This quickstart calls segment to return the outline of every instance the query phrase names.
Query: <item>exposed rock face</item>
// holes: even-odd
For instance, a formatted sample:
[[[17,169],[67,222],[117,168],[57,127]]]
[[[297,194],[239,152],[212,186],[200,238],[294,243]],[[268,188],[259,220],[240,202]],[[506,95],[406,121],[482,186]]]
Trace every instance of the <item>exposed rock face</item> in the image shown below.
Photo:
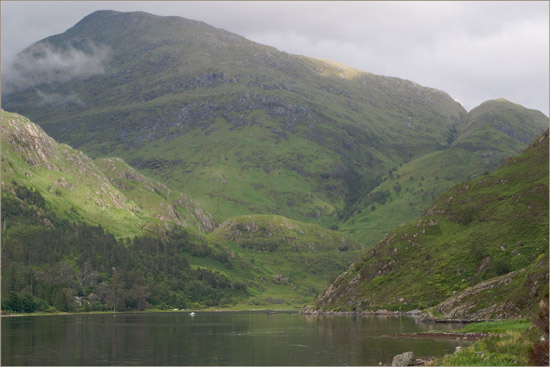
[[[79,184],[76,180],[65,174],[69,169],[87,183],[94,181],[96,189],[93,193],[91,187],[87,189],[87,196],[90,197],[94,195],[98,197],[94,201],[100,209],[110,208],[134,210],[138,208],[126,203],[126,198],[117,190],[111,186],[109,181],[89,157],[79,151],[75,150],[64,144],[59,144],[49,136],[38,126],[22,116],[2,111],[2,124],[1,133],[7,144],[6,151],[13,151],[17,157],[29,165],[25,175],[30,178],[42,170],[53,171],[58,178],[53,181],[51,190],[61,189],[69,191],[75,190]],[[15,162],[8,161],[7,166],[11,166]]]
[[[548,283],[548,276],[547,257],[543,257],[534,266],[509,273],[500,277],[491,279],[468,288],[456,295],[449,298],[435,307],[434,311],[443,314],[443,318],[468,320],[508,319],[525,317],[525,308],[531,309],[536,308],[536,302],[543,297],[544,285]]]
[[[152,194],[160,196],[163,200],[155,209],[158,213],[155,218],[166,222],[170,222],[179,225],[184,225],[191,223],[197,226],[201,232],[212,232],[216,227],[216,223],[208,212],[204,211],[198,203],[177,192],[172,192],[167,186],[152,179],[138,172],[132,167],[127,164],[124,160],[115,157],[111,158],[98,159],[95,162],[103,171],[112,183],[121,191],[125,192],[137,189],[141,192],[149,191]]]
[[[204,211],[199,204],[179,192],[173,192],[166,186],[138,172],[123,160],[115,157],[93,160],[83,153],[63,144],[59,144],[34,123],[22,116],[2,110],[2,188],[8,190],[13,181],[33,187],[45,194],[47,201],[53,194],[57,202],[61,201],[73,208],[72,212],[84,218],[104,218],[105,213],[125,212],[126,221],[116,223],[121,229],[133,228],[154,231],[158,228],[158,221],[162,222],[163,231],[168,230],[171,225],[185,226],[192,225],[204,232],[210,232],[217,226],[210,214]],[[109,219],[99,223],[108,228],[113,223]],[[146,218],[152,223],[144,224],[139,218]],[[19,179],[23,175],[29,179]]]
[[[21,122],[18,122],[13,119],[6,119],[2,133],[6,138],[7,142],[11,144],[17,150],[27,157],[27,162],[37,167],[46,162],[52,157],[54,152],[53,145],[53,140],[44,133],[42,129],[28,121],[21,120]]]
[[[392,361],[392,366],[410,366],[415,365],[416,360],[413,352],[406,352],[395,356],[394,357]]]
[[[516,277],[526,270],[523,269],[518,271],[507,274],[505,276],[490,280],[476,285],[469,288],[455,296],[449,298],[436,307],[435,310],[443,313],[445,317],[459,319],[503,319],[516,316],[519,310],[514,309],[514,307],[505,303],[498,303],[492,304],[487,307],[476,309],[480,298],[488,297],[487,292],[497,288],[505,289],[512,281]]]
[[[186,200],[187,205],[185,206],[189,211],[193,213],[195,217],[199,222],[198,226],[201,231],[208,232],[212,232],[217,226],[216,222],[215,222],[210,213],[202,209],[202,207],[196,202],[192,200]]]

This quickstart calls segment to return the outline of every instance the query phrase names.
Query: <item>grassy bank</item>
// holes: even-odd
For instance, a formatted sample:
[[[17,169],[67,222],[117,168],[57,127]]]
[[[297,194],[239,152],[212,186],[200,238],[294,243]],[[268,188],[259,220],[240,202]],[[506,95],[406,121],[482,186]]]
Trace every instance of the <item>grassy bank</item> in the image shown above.
[[[488,337],[477,341],[471,345],[454,353],[435,360],[432,364],[443,366],[490,366],[494,365],[521,366],[529,365],[529,352],[533,345],[539,340],[541,332],[536,328],[527,320],[503,320],[505,321],[486,322],[470,324],[461,330],[463,332],[474,332],[491,333],[492,335]]]

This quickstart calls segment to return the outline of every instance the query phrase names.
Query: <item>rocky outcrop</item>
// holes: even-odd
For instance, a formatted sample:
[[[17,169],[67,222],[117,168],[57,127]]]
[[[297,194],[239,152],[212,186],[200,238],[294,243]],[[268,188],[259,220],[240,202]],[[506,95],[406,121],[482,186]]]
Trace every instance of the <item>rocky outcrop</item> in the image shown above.
[[[392,366],[410,366],[415,365],[416,361],[416,360],[415,356],[413,352],[404,352],[406,353],[399,354],[395,356],[394,357],[392,361]]]
[[[25,159],[27,162],[35,167],[39,167],[44,164],[47,165],[49,160],[54,156],[54,143],[53,139],[46,135],[43,130],[26,119],[18,117],[14,118],[6,114],[3,119],[2,128],[2,134],[13,149],[21,153],[21,158]]]
[[[204,211],[200,205],[179,192],[173,192],[166,186],[140,173],[120,158],[114,157],[93,160],[83,153],[64,144],[59,144],[35,124],[24,117],[17,114],[2,111],[2,187],[7,191],[14,180],[23,185],[27,185],[46,194],[46,200],[53,196],[57,202],[61,201],[73,208],[71,213],[96,220],[108,229],[113,222],[110,218],[110,213],[127,211],[126,222],[114,224],[123,227],[155,231],[159,227],[163,232],[173,225],[182,226],[192,225],[204,232],[210,232],[217,226],[210,214]],[[151,223],[143,223],[140,218],[144,218]],[[160,227],[157,225],[159,221],[164,225]],[[19,177],[26,176],[26,180]]]
[[[325,229],[314,224],[302,223],[279,215],[248,215],[230,219],[221,224],[217,231],[222,238],[240,243],[241,247],[246,247],[260,252],[282,250],[289,250],[293,252],[314,252],[331,251],[346,252],[357,248],[357,244],[342,233]]]
[[[439,318],[473,321],[519,318],[526,316],[526,310],[536,308],[536,304],[543,295],[544,285],[548,283],[548,274],[547,257],[543,257],[534,265],[472,286],[446,300],[432,309],[436,313],[443,315]]]

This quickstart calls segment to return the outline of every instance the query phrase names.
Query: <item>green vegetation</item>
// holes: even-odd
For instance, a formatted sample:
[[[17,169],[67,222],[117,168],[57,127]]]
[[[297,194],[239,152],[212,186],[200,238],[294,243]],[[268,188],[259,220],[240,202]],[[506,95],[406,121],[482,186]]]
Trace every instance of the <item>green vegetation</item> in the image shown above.
[[[3,309],[15,312],[54,311],[87,311],[144,309],[153,304],[160,308],[213,305],[222,305],[231,301],[232,297],[245,296],[247,291],[246,285],[230,280],[219,272],[200,267],[192,267],[189,258],[209,258],[226,267],[231,264],[227,254],[208,246],[184,231],[173,231],[163,238],[136,237],[132,240],[117,240],[100,226],[89,226],[85,224],[75,224],[60,219],[48,208],[38,192],[17,185],[17,195],[3,191],[2,218],[10,224],[4,226],[2,251],[3,285]]]
[[[441,359],[435,360],[435,365],[448,366],[497,366],[501,365],[508,366],[524,366],[529,365],[528,360],[529,351],[533,344],[537,339],[537,334],[533,334],[516,332],[509,332],[504,336],[492,336],[479,340],[472,345],[461,350],[455,354],[448,355]]]
[[[276,253],[241,245],[238,238],[226,243],[216,233],[205,239],[178,228],[163,235],[143,236],[118,240],[99,226],[72,223],[58,218],[38,192],[16,184],[16,194],[3,192],[2,216],[4,223],[2,252],[3,282],[3,310],[15,312],[49,312],[123,310],[144,310],[151,307],[160,309],[217,307],[242,309],[257,308],[300,308],[309,302],[322,288],[326,287],[330,278],[344,269],[358,254],[356,245],[344,236],[312,225],[301,227],[299,222],[292,221],[292,231],[304,237],[298,240],[291,240],[288,234],[280,232],[281,238],[270,238],[268,243],[279,245]],[[333,245],[320,239],[326,233],[328,241],[338,237],[338,243]],[[264,225],[268,218],[262,218]]]
[[[548,292],[548,134],[544,133],[521,155],[509,159],[494,173],[457,185],[436,199],[432,206],[415,222],[404,225],[387,234],[384,240],[335,280],[331,287],[319,297],[313,307],[328,310],[374,310],[382,308],[393,310],[421,309],[439,305],[432,310],[446,317],[469,319],[484,319],[526,317]]]
[[[290,55],[201,23],[181,18],[99,10],[62,34],[47,38],[23,51],[14,68],[23,79],[3,93],[4,108],[28,115],[54,137],[95,157],[55,142],[38,127],[19,115],[2,112],[2,205],[4,307],[16,312],[200,307],[249,308],[301,308],[335,280],[313,307],[329,310],[420,309],[450,318],[523,318],[548,291],[548,140],[546,135],[518,157],[508,159],[496,172],[489,174],[507,157],[518,153],[549,125],[547,116],[503,100],[488,101],[468,113],[445,93],[404,80],[373,75],[330,61]],[[85,75],[47,65],[51,53],[70,63],[74,54],[95,64]],[[364,248],[369,249],[352,267],[348,267]]]
[[[470,111],[460,132],[452,127],[449,133],[449,146],[445,149],[428,153],[401,165],[393,167],[382,178],[380,184],[354,205],[355,211],[351,218],[340,226],[341,230],[370,245],[374,245],[382,240],[387,232],[401,224],[409,222],[422,215],[425,209],[429,207],[435,198],[458,183],[475,178],[487,172],[491,172],[505,159],[521,152],[531,140],[541,133],[541,129],[547,124],[547,119],[538,111],[530,110],[502,99],[486,102]]]
[[[461,332],[482,333],[505,333],[509,331],[518,332],[522,333],[526,331],[532,324],[529,320],[503,320],[501,321],[492,321],[488,322],[472,323],[467,325],[459,331]]]
[[[469,324],[460,331],[468,332],[491,333],[489,337],[481,339],[473,344],[454,353],[435,360],[433,365],[454,366],[467,366],[514,365],[522,366],[531,365],[545,365],[548,361],[548,345],[546,341],[545,363],[538,360],[541,356],[537,350],[537,346],[540,342],[541,334],[546,340],[548,337],[548,320],[539,320],[546,323],[542,325],[542,330],[535,328],[529,320],[508,320],[493,322],[488,322]],[[544,350],[540,354],[544,355]]]
[[[1,111],[2,130],[2,189],[13,192],[17,190],[14,181],[21,186],[29,186],[39,191],[58,216],[71,221],[103,226],[116,236],[124,237],[166,230],[165,226],[184,226],[190,229],[213,230],[214,224],[209,215],[196,203],[184,195],[170,190],[165,186],[140,174],[119,159],[104,159],[93,161],[85,155],[67,146],[56,142],[41,129],[27,119],[19,115]]]
[[[404,80],[370,74],[335,62],[290,55],[199,22],[177,17],[161,17],[139,12],[129,13],[99,11],[89,15],[64,33],[42,40],[23,51],[15,68],[33,88],[24,83],[3,94],[3,108],[28,116],[56,139],[81,150],[92,157],[120,157],[144,174],[161,182],[176,192],[184,192],[197,201],[219,223],[236,216],[251,214],[275,214],[342,230],[368,246],[374,246],[394,226],[414,220],[435,197],[455,184],[493,169],[504,157],[517,153],[548,125],[545,115],[506,102],[483,105],[470,115],[446,93]],[[82,76],[55,70],[68,77],[51,84],[52,70],[45,69],[41,58],[53,52],[61,58],[72,51],[100,63],[91,75]],[[399,167],[395,180],[388,180],[387,173]],[[491,116],[490,126],[484,126],[485,116]],[[417,180],[407,181],[412,171]]]
[[[2,227],[3,309],[15,312],[47,312],[162,309],[184,308],[214,308],[239,309],[264,308],[297,309],[307,304],[359,255],[360,246],[343,234],[278,216],[261,215],[234,218],[210,233],[215,224],[197,203],[134,170],[119,158],[91,160],[82,153],[57,143],[31,122],[19,115],[2,112],[2,179]]]

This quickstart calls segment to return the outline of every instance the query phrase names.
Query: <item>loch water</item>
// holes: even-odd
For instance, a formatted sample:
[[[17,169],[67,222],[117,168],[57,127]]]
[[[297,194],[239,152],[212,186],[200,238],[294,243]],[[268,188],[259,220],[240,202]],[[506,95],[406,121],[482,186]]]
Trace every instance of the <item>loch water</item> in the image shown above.
[[[84,314],[56,316],[2,317],[1,348],[1,365],[149,365],[216,365],[297,366],[314,365],[321,366],[390,364],[394,355],[407,351],[413,351],[417,357],[432,357],[454,352],[455,348],[461,341],[408,338],[398,338],[394,335],[434,330],[449,331],[461,325],[427,323],[405,316],[347,316],[333,315],[309,316],[286,312],[269,313],[265,312],[198,312],[193,317],[187,312],[162,313]]]

